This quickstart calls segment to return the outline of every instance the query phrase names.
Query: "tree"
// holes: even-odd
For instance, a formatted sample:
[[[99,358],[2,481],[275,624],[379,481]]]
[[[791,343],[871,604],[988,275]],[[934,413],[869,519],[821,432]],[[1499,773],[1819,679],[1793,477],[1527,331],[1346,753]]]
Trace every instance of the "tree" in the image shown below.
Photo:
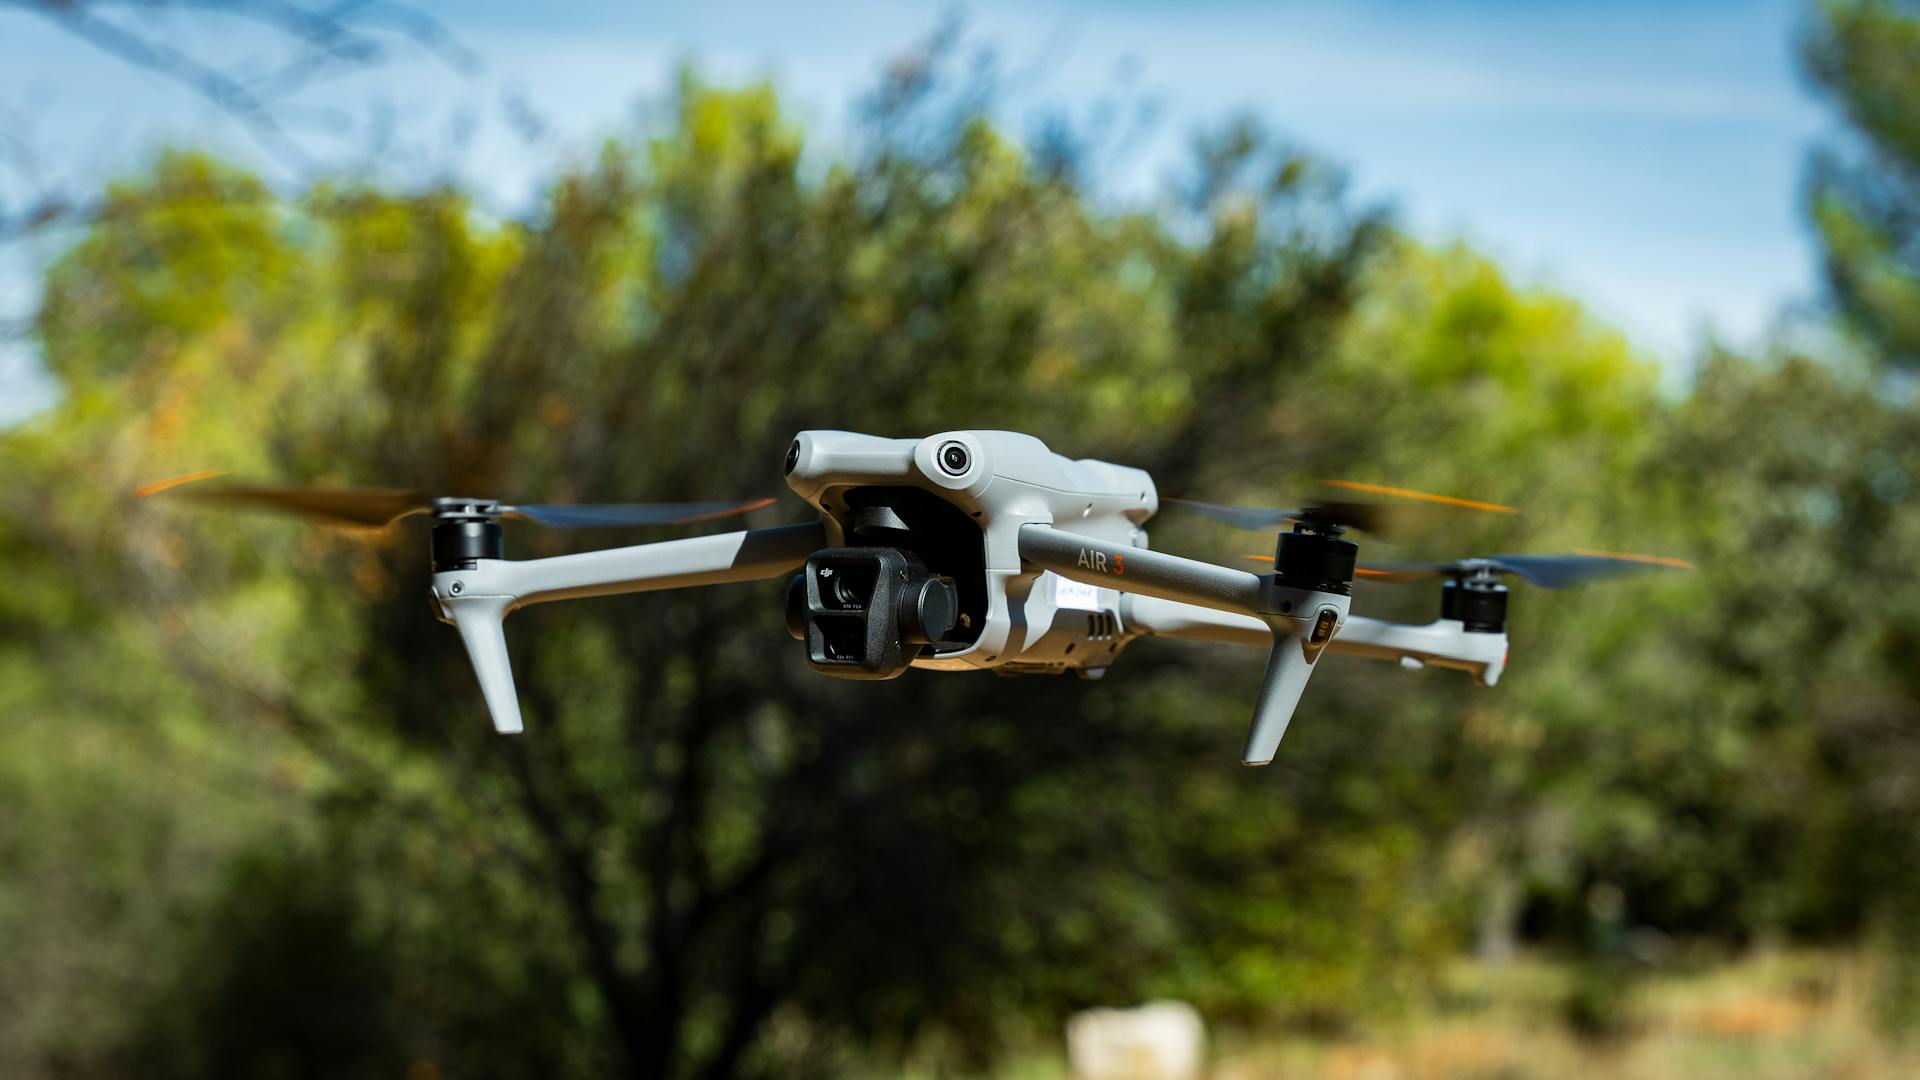
[[[1875,368],[1911,374],[1920,364],[1920,105],[1920,14],[1911,5],[1873,0],[1830,0],[1820,6],[1803,45],[1807,68],[1849,125],[1847,141],[1813,156],[1809,187],[1812,215],[1823,250],[1829,284],[1844,324],[1856,334]],[[1913,916],[1920,891],[1920,865],[1898,854],[1911,846],[1898,839],[1884,847],[1890,864],[1878,867],[1891,889],[1881,915],[1895,949],[1894,978],[1882,997],[1895,1030],[1908,1030],[1920,1004],[1920,920]],[[1916,448],[1904,424],[1862,456],[1877,476],[1875,490],[1883,501],[1898,503],[1906,498]],[[1868,757],[1904,776],[1911,767],[1914,725],[1905,707],[1884,705],[1867,710],[1878,717],[1876,751]],[[1911,808],[1902,797],[1885,799],[1868,818],[1882,835],[1911,831]],[[1910,641],[1909,619],[1899,615],[1886,630],[1890,642]],[[1877,781],[1883,792],[1902,789],[1903,783],[1882,775]],[[1910,704],[1912,693],[1892,700]]]
[[[1408,866],[1401,854],[1352,865],[1337,840],[1375,827],[1331,792],[1312,832],[1253,775],[1222,794],[1212,780],[1245,708],[1173,669],[1131,692],[965,678],[849,688],[810,676],[782,641],[777,590],[729,590],[520,616],[509,630],[536,739],[499,741],[472,708],[471,673],[423,608],[386,599],[421,588],[425,569],[412,545],[297,539],[282,525],[193,521],[113,495],[144,475],[209,464],[282,477],[380,480],[580,499],[760,491],[793,429],[825,425],[902,431],[975,423],[1045,430],[1058,445],[1169,460],[1169,477],[1265,436],[1271,402],[1332,337],[1378,225],[1325,202],[1311,234],[1286,223],[1317,191],[1222,192],[1200,244],[1177,244],[1149,217],[1101,217],[977,119],[943,127],[911,153],[886,147],[815,182],[802,179],[799,141],[764,88],[730,94],[686,83],[672,132],[558,184],[542,221],[483,227],[452,192],[408,198],[323,186],[298,203],[225,197],[248,178],[189,156],[108,195],[111,212],[53,273],[40,328],[67,404],[9,444],[48,476],[111,460],[111,485],[79,495],[36,485],[23,495],[35,517],[140,523],[65,563],[81,610],[106,610],[118,589],[161,590],[123,630],[163,659],[168,692],[213,724],[278,724],[322,814],[283,842],[316,873],[348,876],[355,921],[302,908],[243,937],[201,934],[189,984],[151,987],[158,999],[271,1000],[257,968],[222,954],[273,933],[354,932],[338,950],[385,949],[383,962],[345,967],[341,984],[406,974],[364,994],[394,1000],[394,1039],[365,1042],[497,1072],[570,1070],[723,1076],[828,1052],[842,1039],[905,1047],[935,1036],[973,1054],[1027,1016],[1173,984],[1239,1003],[1317,969],[1298,1000],[1344,1001],[1384,949],[1339,918],[1356,889]],[[130,1045],[150,1071],[285,1059],[284,1047],[236,1047],[215,1015],[165,1013]],[[1179,979],[1177,957],[1276,932],[1298,940],[1287,966],[1252,966],[1227,981]],[[1269,884],[1257,920],[1216,903],[1253,865],[1280,859],[1303,872]],[[1218,840],[1197,851],[1156,807],[1185,802]],[[28,645],[50,669],[85,662],[36,632]],[[53,523],[21,542],[36,559],[68,543]],[[777,1053],[766,1033],[785,1011],[803,1040]],[[582,540],[516,534],[529,555]],[[133,713],[152,687],[99,709]],[[1230,665],[1251,688],[1258,657]],[[222,649],[242,625],[254,645]]]
[[[105,192],[96,222],[53,270],[36,330],[65,393],[57,410],[0,438],[0,554],[24,584],[0,593],[0,711],[0,805],[0,938],[20,943],[0,996],[60,1005],[0,1011],[0,1071],[387,1073],[422,1059],[454,1072],[672,1076],[843,1072],[877,1060],[972,1061],[1085,1005],[1176,994],[1221,1021],[1347,1023],[1422,993],[1434,964],[1484,924],[1570,949],[1589,948],[1587,897],[1601,885],[1627,920],[1731,941],[1768,933],[1850,937],[1900,895],[1901,860],[1832,856],[1887,847],[1906,819],[1902,725],[1912,713],[1908,416],[1861,378],[1804,363],[1716,359],[1686,395],[1662,395],[1651,367],[1568,299],[1523,288],[1468,250],[1427,251],[1344,197],[1335,172],[1238,123],[1201,138],[1187,201],[1156,215],[1108,208],[1079,189],[1068,141],[1031,155],[969,110],[931,99],[939,57],[907,63],[873,104],[871,142],[815,168],[768,87],[723,91],[684,79],[664,129],[560,178],[529,221],[489,221],[452,189],[402,195],[338,181],[282,197],[241,171],[186,153]],[[776,585],[536,607],[507,626],[530,728],[518,741],[490,734],[459,647],[428,610],[418,534],[347,535],[133,499],[137,483],[192,470],[568,500],[763,494],[793,430],[824,425],[898,434],[991,425],[1042,432],[1058,450],[1145,465],[1167,493],[1276,503],[1324,476],[1385,481],[1523,504],[1525,515],[1448,518],[1385,557],[1589,546],[1698,555],[1703,572],[1570,596],[1516,590],[1513,665],[1494,692],[1445,674],[1342,661],[1321,671],[1273,769],[1231,768],[1262,656],[1143,642],[1100,684],[923,675],[857,687],[812,676],[783,633]],[[1152,523],[1155,546],[1229,561],[1248,543],[1172,513]],[[515,557],[661,536],[515,530]],[[1433,591],[1361,586],[1363,611],[1425,621]]]
[[[1882,363],[1909,370],[1920,364],[1920,112],[1912,104],[1920,98],[1920,19],[1911,5],[1878,0],[1822,0],[1803,46],[1807,69],[1851,127],[1848,139],[1813,156],[1808,187],[1810,213],[1823,248],[1828,283],[1844,317]]]

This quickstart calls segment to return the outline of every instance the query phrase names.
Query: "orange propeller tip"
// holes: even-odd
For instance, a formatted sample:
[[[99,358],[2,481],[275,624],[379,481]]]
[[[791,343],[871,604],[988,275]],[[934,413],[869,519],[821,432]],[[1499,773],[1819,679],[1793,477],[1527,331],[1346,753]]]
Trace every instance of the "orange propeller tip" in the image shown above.
[[[774,497],[762,497],[720,510],[679,520],[673,524],[693,524],[748,513],[772,505],[777,501]]]
[[[1390,578],[1395,576],[1389,572],[1362,567],[1358,567],[1354,570],[1357,576],[1365,578]],[[1252,560],[1270,563],[1275,562],[1275,557],[1271,555],[1257,554],[1250,554],[1242,557]]]
[[[1410,489],[1356,481],[1330,479],[1322,481],[1328,486],[1346,490],[1389,496],[1496,513],[1516,514],[1520,511],[1514,507],[1488,502],[1435,494]]]
[[[1697,566],[1692,562],[1678,558],[1645,554],[1617,552],[1593,549],[1575,548],[1573,553],[1584,556],[1628,561],[1688,570],[1698,570]]]
[[[136,487],[132,492],[136,497],[145,498],[187,484],[219,476],[226,475],[226,470],[214,469],[204,469],[159,480]]]

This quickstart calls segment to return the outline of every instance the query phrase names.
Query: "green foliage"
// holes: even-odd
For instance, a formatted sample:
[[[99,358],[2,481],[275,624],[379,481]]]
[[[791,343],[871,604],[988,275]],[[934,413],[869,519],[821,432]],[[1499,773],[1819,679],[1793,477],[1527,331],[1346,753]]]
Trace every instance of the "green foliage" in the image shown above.
[[[975,116],[946,117],[910,86],[877,104],[874,144],[816,171],[770,89],[718,90],[687,77],[661,132],[558,179],[534,221],[489,222],[453,191],[405,195],[329,184],[287,201],[206,158],[176,154],[111,193],[113,209],[52,271],[40,332],[63,404],[0,440],[0,556],[25,579],[0,602],[0,735],[0,928],[34,983],[2,975],[0,1026],[0,1071],[388,1075],[413,1063],[480,1075],[832,1073],[858,1057],[971,1063],[1084,1007],[1175,994],[1222,1020],[1343,1024],[1418,997],[1439,961],[1489,927],[1591,952],[1587,896],[1614,889],[1627,922],[1729,936],[1857,933],[1906,864],[1860,855],[1905,827],[1909,758],[1887,753],[1886,726],[1911,725],[1915,597],[1898,564],[1920,522],[1906,496],[1912,415],[1824,367],[1717,359],[1685,400],[1661,398],[1653,369],[1567,299],[1518,287],[1471,251],[1426,251],[1344,201],[1326,168],[1237,124],[1203,140],[1186,207],[1158,216],[1109,211]],[[535,607],[508,626],[530,734],[505,741],[488,732],[461,650],[427,610],[420,538],[407,525],[369,537],[205,513],[128,495],[137,484],[192,469],[560,500],[717,497],[765,492],[792,431],[821,426],[906,435],[969,425],[1031,430],[1060,450],[1147,466],[1166,492],[1276,502],[1326,476],[1397,483],[1524,504],[1526,515],[1444,518],[1393,557],[1581,546],[1697,553],[1706,569],[1608,592],[1516,594],[1514,665],[1498,690],[1352,661],[1322,672],[1274,769],[1232,766],[1261,657],[1145,642],[1102,683],[924,676],[868,686],[815,678],[783,635],[776,585]],[[1246,541],[1175,516],[1154,524],[1155,545],[1230,561]],[[656,537],[512,532],[516,558]],[[1362,609],[1425,622],[1432,591],[1365,591]]]
[[[1920,201],[1920,99],[1920,16],[1912,5],[1882,0],[1822,0],[1804,47],[1808,69],[1851,125],[1850,138],[1814,157],[1809,186],[1811,215],[1824,249],[1828,280],[1841,309],[1878,359],[1908,370],[1920,363],[1920,223],[1914,212]]]
[[[1850,125],[1846,142],[1815,157],[1810,181],[1811,208],[1838,308],[1875,369],[1912,373],[1920,357],[1920,142],[1920,10],[1884,0],[1830,0],[1822,5],[1804,44],[1808,67]],[[1863,813],[1868,875],[1898,884],[1877,906],[1878,938],[1888,949],[1888,974],[1878,999],[1889,1030],[1911,1034],[1920,1011],[1920,865],[1910,842],[1918,816],[1911,797],[1915,724],[1911,712],[1915,609],[1906,585],[1913,577],[1894,552],[1912,552],[1911,525],[1883,505],[1904,502],[1912,483],[1916,450],[1909,409],[1850,461],[1829,463],[1833,477],[1805,494],[1811,513],[1828,520],[1874,529],[1867,553],[1878,552],[1883,536],[1889,545],[1888,581],[1899,583],[1875,598],[1896,603],[1886,619],[1839,637],[1851,678],[1820,691],[1847,720],[1837,726],[1840,759],[1849,767],[1867,766],[1878,794]],[[1832,868],[1844,884],[1860,878],[1853,859]],[[1830,421],[1852,426],[1854,416],[1835,416]],[[1826,806],[1827,813],[1846,813],[1852,806]],[[1869,417],[1887,411],[1868,406]]]
[[[407,1063],[392,1026],[400,1016],[387,999],[396,981],[388,951],[356,933],[354,908],[346,886],[325,864],[275,852],[240,857],[229,871],[220,896],[197,931],[186,965],[168,981],[164,1001],[150,1010],[122,1052],[121,1071],[149,1076],[367,1077],[400,1075]]]

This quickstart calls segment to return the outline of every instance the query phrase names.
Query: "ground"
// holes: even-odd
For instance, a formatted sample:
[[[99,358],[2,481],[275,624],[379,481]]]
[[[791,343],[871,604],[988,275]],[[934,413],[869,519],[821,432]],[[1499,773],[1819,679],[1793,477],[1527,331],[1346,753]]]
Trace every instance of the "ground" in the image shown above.
[[[1628,1077],[1638,1080],[1864,1080],[1920,1076],[1920,1038],[1903,1050],[1874,1027],[1872,963],[1851,954],[1811,951],[1768,951],[1732,961],[1671,964],[1653,971],[1588,971],[1533,958],[1495,967],[1463,962],[1448,973],[1442,993],[1427,1008],[1343,1034],[1222,1033],[1217,1039],[1212,1080],[1511,1080]],[[1057,1055],[1036,1054],[1008,1064],[993,1075],[1014,1080],[1058,1080],[1067,1074]]]

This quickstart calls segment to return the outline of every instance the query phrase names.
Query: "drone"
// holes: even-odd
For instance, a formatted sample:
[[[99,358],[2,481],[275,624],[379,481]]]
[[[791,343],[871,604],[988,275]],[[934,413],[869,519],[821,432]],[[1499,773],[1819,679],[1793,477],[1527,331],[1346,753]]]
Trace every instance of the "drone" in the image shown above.
[[[1588,551],[1550,555],[1504,555],[1439,562],[1362,565],[1347,530],[1384,531],[1387,505],[1342,499],[1291,508],[1260,508],[1161,497],[1143,469],[1056,454],[1035,436],[1007,431],[962,429],[915,439],[811,429],[795,436],[783,460],[787,485],[818,514],[818,520],[524,560],[506,559],[504,519],[554,527],[685,525],[737,515],[771,505],[772,499],[694,503],[525,504],[388,489],[296,488],[197,483],[220,474],[198,473],[146,485],[141,496],[176,489],[204,500],[298,513],[341,524],[380,528],[417,513],[431,516],[432,603],[439,618],[458,630],[496,731],[519,734],[524,726],[504,634],[505,618],[529,604],[786,578],[785,619],[815,672],[848,680],[892,680],[910,669],[1102,677],[1126,647],[1143,636],[1264,647],[1269,653],[1241,760],[1251,767],[1272,762],[1310,677],[1324,656],[1350,656],[1459,670],[1490,688],[1508,663],[1506,576],[1553,589],[1638,571],[1690,567],[1680,559]],[[1149,549],[1145,527],[1165,502],[1243,529],[1276,533],[1270,572],[1258,573]],[[1355,578],[1391,582],[1442,581],[1439,618],[1422,626],[1351,614]],[[1344,484],[1362,491],[1494,511],[1511,508],[1366,484]]]

